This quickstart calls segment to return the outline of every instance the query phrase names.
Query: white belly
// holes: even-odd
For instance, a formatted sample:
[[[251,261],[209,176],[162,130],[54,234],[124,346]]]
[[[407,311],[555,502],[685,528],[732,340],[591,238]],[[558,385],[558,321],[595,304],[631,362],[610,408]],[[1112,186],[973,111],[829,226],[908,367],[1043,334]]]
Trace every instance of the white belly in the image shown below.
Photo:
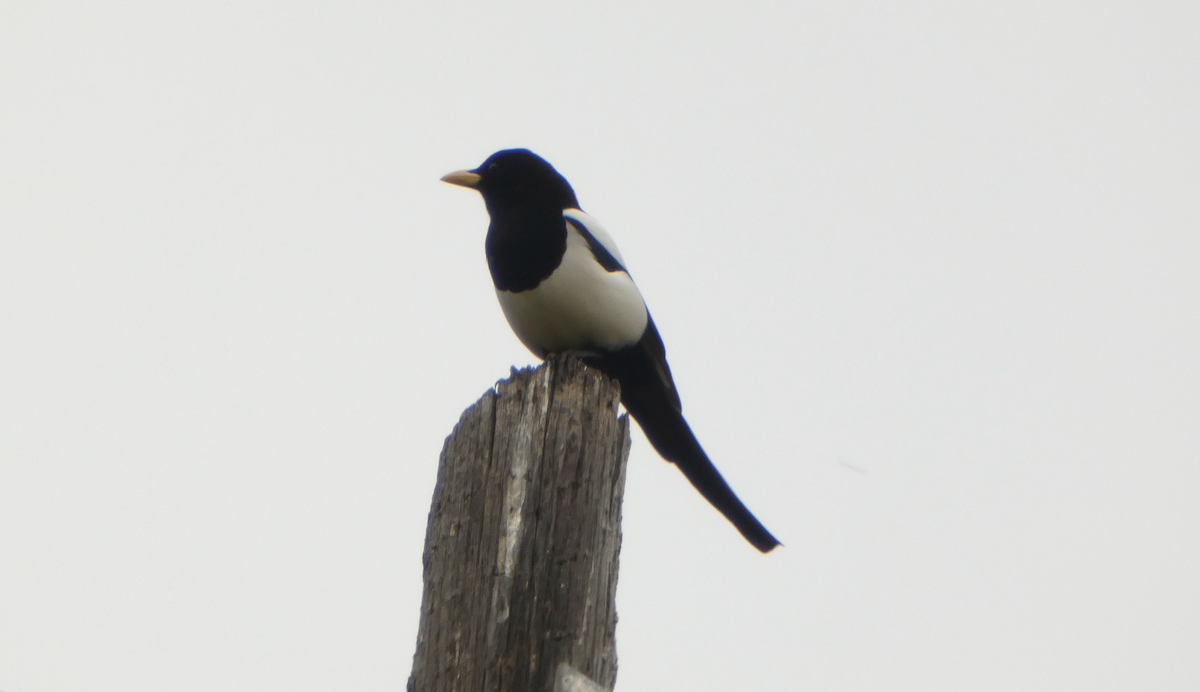
[[[627,272],[606,272],[594,259],[586,241],[571,225],[567,223],[568,239],[566,252],[558,268],[534,289],[520,292],[497,291],[499,302],[512,329],[524,345],[540,357],[556,352],[596,349],[614,350],[637,343],[646,327],[648,315],[640,294]]]

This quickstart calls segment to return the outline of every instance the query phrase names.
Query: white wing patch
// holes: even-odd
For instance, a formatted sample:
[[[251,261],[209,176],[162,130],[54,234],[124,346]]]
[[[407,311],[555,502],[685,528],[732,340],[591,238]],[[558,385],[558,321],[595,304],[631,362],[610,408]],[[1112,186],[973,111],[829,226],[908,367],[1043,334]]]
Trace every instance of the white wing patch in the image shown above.
[[[572,225],[564,220],[568,235],[566,252],[556,270],[535,288],[519,292],[497,291],[499,302],[510,325],[523,344],[540,357],[556,352],[577,351],[614,350],[635,344],[646,329],[648,314],[639,292],[628,273],[624,271],[607,272],[596,260],[587,241]],[[578,210],[568,210],[563,214],[581,223],[618,261],[624,263],[611,237],[594,219]]]
[[[563,212],[564,217],[572,219],[583,225],[602,246],[620,262],[623,267],[627,266],[614,240],[604,227],[593,217],[577,209],[568,209]]]

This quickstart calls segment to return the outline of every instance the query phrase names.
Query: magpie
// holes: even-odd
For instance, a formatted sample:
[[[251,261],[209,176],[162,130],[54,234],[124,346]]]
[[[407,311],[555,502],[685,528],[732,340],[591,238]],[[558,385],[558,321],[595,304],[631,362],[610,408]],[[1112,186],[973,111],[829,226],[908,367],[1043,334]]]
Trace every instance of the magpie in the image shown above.
[[[664,459],[675,464],[699,492],[757,549],[767,553],[780,543],[740,501],[707,456],[682,415],[680,400],[667,363],[663,342],[620,253],[608,232],[592,217],[582,211],[572,186],[547,161],[526,149],[499,150],[477,168],[449,173],[441,181],[479,191],[491,218],[484,249],[501,309],[519,340],[540,359],[552,353],[570,352],[620,382],[622,404],[639,424],[653,447]]]

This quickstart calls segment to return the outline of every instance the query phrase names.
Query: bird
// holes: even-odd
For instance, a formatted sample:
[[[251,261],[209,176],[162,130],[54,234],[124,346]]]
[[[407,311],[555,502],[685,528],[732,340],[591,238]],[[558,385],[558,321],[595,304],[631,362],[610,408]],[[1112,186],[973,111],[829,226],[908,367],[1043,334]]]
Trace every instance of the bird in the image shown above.
[[[765,554],[781,544],[742,503],[708,457],[683,416],[681,402],[667,362],[664,343],[612,237],[597,220],[582,210],[572,186],[548,161],[526,149],[505,149],[492,154],[478,168],[450,172],[441,181],[480,192],[491,220],[485,240],[486,259],[502,311],[518,339],[540,359],[555,353],[572,353],[620,383],[621,403],[638,423],[653,448],[663,459],[676,465],[702,496],[727,518],[749,543]]]

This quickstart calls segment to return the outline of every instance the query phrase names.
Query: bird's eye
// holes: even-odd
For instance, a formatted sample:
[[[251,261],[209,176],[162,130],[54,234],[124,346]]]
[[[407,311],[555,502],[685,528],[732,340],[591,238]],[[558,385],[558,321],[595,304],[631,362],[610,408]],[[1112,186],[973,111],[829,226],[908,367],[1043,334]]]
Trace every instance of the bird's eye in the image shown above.
[[[492,171],[498,168],[498,164],[494,162],[487,167],[487,170]]]

